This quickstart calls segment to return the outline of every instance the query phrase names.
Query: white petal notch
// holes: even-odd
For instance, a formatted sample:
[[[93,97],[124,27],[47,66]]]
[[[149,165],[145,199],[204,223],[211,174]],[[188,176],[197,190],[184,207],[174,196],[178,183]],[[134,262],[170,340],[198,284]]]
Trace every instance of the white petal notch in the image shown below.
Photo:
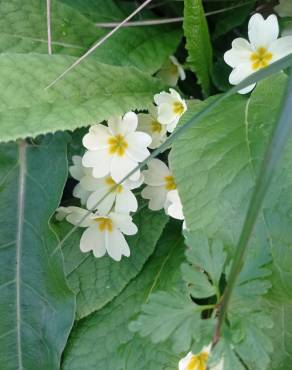
[[[292,52],[292,36],[287,36],[278,38],[279,34],[279,26],[277,17],[273,14],[264,19],[262,15],[257,13],[250,18],[248,26],[248,33],[249,41],[242,38],[236,38],[232,43],[232,48],[224,54],[224,60],[233,69],[229,77],[229,81],[232,85],[236,85],[243,81],[247,77],[259,70],[268,66],[272,63],[284,57]],[[256,84],[253,84],[244,89],[240,90],[239,93],[244,94],[252,91]]]

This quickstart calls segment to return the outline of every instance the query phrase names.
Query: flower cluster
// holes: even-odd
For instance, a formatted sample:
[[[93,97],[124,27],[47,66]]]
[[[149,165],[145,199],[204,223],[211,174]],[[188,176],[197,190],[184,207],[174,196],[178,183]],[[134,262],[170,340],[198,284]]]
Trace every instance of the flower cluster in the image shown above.
[[[73,191],[74,197],[79,198],[81,204],[84,208],[72,206],[59,208],[56,216],[58,220],[65,219],[72,224],[85,228],[80,241],[80,248],[82,252],[88,252],[92,250],[95,257],[102,257],[107,253],[110,257],[117,261],[121,260],[122,256],[130,256],[130,250],[124,235],[132,235],[138,232],[137,226],[133,222],[131,213],[136,212],[138,208],[138,202],[134,191],[144,183],[147,184],[141,192],[142,197],[149,200],[149,209],[154,210],[164,209],[169,216],[182,220],[183,216],[182,207],[173,177],[167,165],[157,158],[149,161],[147,170],[141,172],[138,165],[151,155],[149,149],[154,149],[160,145],[166,140],[168,133],[173,131],[187,108],[185,102],[173,88],[168,92],[162,92],[154,96],[154,104],[149,108],[148,113],[140,113],[128,112],[122,117],[113,117],[108,120],[106,125],[101,123],[91,126],[82,141],[85,151],[83,156],[73,156],[69,171],[72,177],[78,182]]]

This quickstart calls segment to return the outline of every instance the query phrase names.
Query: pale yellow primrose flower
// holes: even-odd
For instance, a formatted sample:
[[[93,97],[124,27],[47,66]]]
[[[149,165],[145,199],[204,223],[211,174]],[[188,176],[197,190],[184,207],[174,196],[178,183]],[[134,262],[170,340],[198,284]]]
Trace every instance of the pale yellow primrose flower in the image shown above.
[[[81,181],[81,186],[85,189],[90,192],[86,205],[88,209],[92,210],[95,209],[101,214],[107,215],[114,207],[115,212],[122,213],[126,213],[133,212],[137,211],[138,203],[135,196],[131,190],[136,188],[140,186],[143,182],[143,178],[141,174],[141,181],[137,182],[133,182],[128,180],[117,186],[116,182],[109,176],[107,176],[101,179],[97,179],[92,177],[84,177]],[[108,194],[106,198],[97,206],[95,205],[107,194]]]
[[[207,363],[211,348],[211,345],[204,347],[200,353],[194,355],[191,351],[183,358],[179,361],[179,365],[178,366],[179,370],[207,370]],[[217,365],[210,367],[210,370],[223,370],[223,360],[221,360]]]
[[[181,97],[174,89],[170,88],[168,93],[164,91],[158,94],[154,95],[154,101],[157,106],[157,111],[158,113],[157,117],[159,122],[164,125],[167,125],[167,132],[173,132],[178,123],[180,118],[184,114],[187,109],[186,102]]]
[[[115,117],[108,120],[108,127],[100,124],[90,127],[89,132],[83,137],[83,144],[88,150],[83,157],[82,163],[84,167],[91,167],[93,176],[97,178],[102,178],[109,175],[115,182],[119,182],[141,162],[149,156],[149,151],[147,148],[151,143],[152,139],[147,133],[136,131],[138,123],[138,117],[134,112],[130,112],[121,117]],[[129,178],[136,182],[140,176],[140,170],[138,170]]]
[[[150,149],[154,149],[158,147],[166,140],[167,136],[167,127],[159,122],[157,117],[158,113],[157,111],[157,107],[154,106],[149,108],[149,114],[141,113],[138,116],[138,129],[143,132],[145,132],[150,135],[152,139],[152,143],[149,146]]]
[[[232,43],[232,49],[228,50],[224,55],[224,59],[227,64],[233,68],[228,81],[233,85],[237,85],[247,77],[253,73],[265,67],[287,55],[292,53],[292,36],[286,36],[278,39],[279,33],[279,27],[277,18],[275,15],[271,15],[265,20],[262,15],[257,13],[250,18],[248,29],[249,42],[243,38],[236,38]],[[253,84],[239,91],[239,93],[244,94],[249,92],[254,88],[256,84]]]
[[[175,56],[169,56],[169,58],[157,74],[157,78],[158,77],[163,80],[166,84],[172,87],[176,86],[179,79],[184,80],[185,80],[186,76],[185,72],[181,64],[180,64]]]
[[[73,165],[69,166],[69,172],[73,178],[80,182],[74,187],[73,192],[73,196],[80,199],[81,205],[85,205],[90,194],[90,192],[85,189],[81,184],[80,181],[83,177],[87,176],[91,177],[91,170],[87,168],[85,168],[82,164],[82,157],[76,155],[72,157],[72,159]]]
[[[167,214],[173,218],[181,220],[185,220],[184,219],[183,209],[180,197],[177,189],[168,192],[167,197],[167,201],[165,205],[165,209]]]
[[[90,213],[87,215],[88,211],[85,209],[77,207],[60,207],[57,211],[57,217],[59,220],[63,217],[71,224],[86,228],[80,240],[80,250],[85,253],[86,252],[93,251],[94,256],[98,258],[103,256],[107,253],[110,257],[116,261],[120,261],[123,256],[130,257],[130,250],[123,234],[128,235],[132,235],[136,234],[138,230],[136,226],[132,221],[132,216],[115,212],[111,212],[107,215],[103,215],[95,213]],[[85,218],[80,225],[78,225],[80,221],[84,216]]]
[[[172,176],[170,171],[166,164],[157,158],[149,160],[148,165],[148,169],[143,172],[144,177],[144,181],[147,186],[142,190],[141,195],[144,199],[148,199],[149,203],[148,207],[152,210],[159,210],[164,208],[167,200],[167,195],[171,190],[176,189],[176,187],[173,176]]]

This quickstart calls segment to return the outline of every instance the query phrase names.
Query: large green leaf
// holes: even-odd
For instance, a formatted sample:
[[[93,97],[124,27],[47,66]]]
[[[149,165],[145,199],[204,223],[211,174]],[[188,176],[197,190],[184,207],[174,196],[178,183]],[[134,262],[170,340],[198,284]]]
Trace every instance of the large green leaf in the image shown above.
[[[292,5],[290,0],[280,0],[279,2],[280,4],[275,7],[276,12],[282,17],[292,17]]]
[[[221,3],[221,7],[224,8],[235,7],[233,9],[217,16],[215,14],[215,23],[216,21],[215,29],[213,35],[214,38],[223,35],[238,26],[242,25],[250,14],[252,10],[255,6],[255,0],[246,1],[246,0],[231,0]],[[243,5],[239,7],[242,3]]]
[[[222,104],[196,126],[191,128],[175,143],[171,158],[171,163],[182,199],[187,225],[191,230],[203,229],[207,235],[221,239],[227,245],[231,247],[236,245],[246,212],[248,203],[265,149],[278,114],[287,79],[283,73],[261,83],[249,98],[238,96],[231,97]],[[288,146],[267,196],[262,214],[258,221],[251,242],[251,246],[270,250],[274,261],[273,292],[277,297],[282,293],[283,300],[291,294],[292,274],[291,266],[292,256],[290,245],[292,240],[291,225],[291,211],[292,206],[291,197],[292,177],[289,170],[292,159],[291,146]],[[192,172],[192,176],[185,175]]]
[[[271,369],[276,370],[288,370],[292,362],[292,324],[291,320],[292,310],[292,305],[291,300],[289,303],[277,306],[276,305],[273,312],[274,324],[274,329],[269,333],[272,337],[275,350],[273,354],[272,359]]]
[[[146,27],[135,29],[121,29],[91,55],[102,63],[121,66],[134,66],[148,73],[154,73],[160,68],[169,55],[175,52],[181,37],[181,31],[170,26],[159,26],[155,27]],[[104,2],[95,3],[90,1],[80,3],[60,1],[52,1],[51,17],[52,21],[52,48],[53,54],[59,53],[80,56],[96,41],[110,30],[97,28],[93,22],[103,21],[106,16],[108,20],[123,19],[129,12],[122,11],[115,3],[107,2],[106,6]],[[47,36],[46,1],[34,0],[13,0],[9,2],[0,0],[0,12],[2,16],[0,22],[0,52],[29,53],[27,52],[48,53]]]
[[[133,11],[135,10],[136,4],[130,1],[108,0],[106,2],[103,0],[58,0],[61,2],[68,5],[84,15],[88,18],[94,23],[101,22],[110,22],[121,21]],[[141,13],[137,15],[139,18],[143,15]]]
[[[0,12],[1,16],[0,23],[0,52],[8,52],[25,53],[29,52],[48,53],[47,34],[46,1],[36,0],[0,0]],[[102,33],[93,24],[77,11],[68,6],[57,1],[52,1],[51,17],[52,23],[52,49],[53,53],[62,53],[78,56],[82,54]]]
[[[212,47],[207,23],[202,4],[202,0],[184,0],[184,21],[183,26],[186,39],[186,47],[188,51],[188,61],[192,70],[196,73],[198,80],[202,87],[203,92],[205,95],[209,95],[210,89],[210,75],[212,67]]]
[[[98,259],[91,254],[85,254],[80,251],[79,244],[80,238],[84,229],[80,229],[71,236],[63,246],[63,251],[65,258],[65,269],[69,284],[71,288],[77,296],[77,318],[81,318],[96,310],[99,310],[121,292],[124,287],[138,274],[149,257],[152,253],[166,223],[167,219],[164,213],[160,212],[153,213],[144,207],[134,215],[134,222],[138,227],[139,231],[136,235],[127,238],[132,255],[128,258],[124,258],[119,262],[115,262],[108,256]],[[64,237],[71,228],[66,221],[56,225],[60,238]]]
[[[0,202],[1,206],[0,219],[0,285],[1,293],[0,316],[0,342],[1,350],[0,358],[1,368],[7,370],[23,369],[38,370],[50,370],[59,369],[60,357],[73,322],[75,302],[74,297],[67,287],[64,275],[62,257],[60,253],[52,254],[57,244],[57,239],[49,225],[49,219],[58,205],[67,174],[67,166],[66,153],[67,137],[59,134],[54,136],[48,136],[32,145],[26,143],[22,141],[17,144],[2,144],[0,148]]]
[[[49,90],[43,90],[51,81],[76,60],[68,56],[57,56],[8,54],[0,56],[0,78],[2,88],[0,94],[0,141],[7,141],[59,130],[73,129],[102,121],[113,115],[120,114],[132,109],[143,108],[152,101],[153,95],[162,88],[160,82],[133,68],[126,68],[110,66],[95,62],[91,59],[84,62]]]
[[[124,66],[134,66],[144,71],[152,74],[158,70],[170,55],[175,52],[182,36],[181,29],[170,25],[156,25],[150,26],[122,28],[109,39],[94,52],[93,56],[103,63]],[[79,11],[94,23],[120,21],[127,17],[136,6],[135,4],[131,4],[131,9],[123,3],[119,3],[115,1],[97,1],[87,0],[83,1],[69,0],[60,0],[71,6]],[[111,29],[106,29],[98,28],[102,34],[106,34]],[[140,20],[144,18],[145,11],[138,15]],[[152,19],[155,15],[148,11]]]
[[[102,309],[89,317],[79,321],[72,333],[64,357],[63,370],[79,370],[83,367],[87,370],[121,369],[137,370],[137,357],[140,361],[138,369],[169,369],[173,370],[177,369],[177,361],[168,345],[158,345],[154,346],[145,339],[137,338],[128,328],[129,323],[140,311],[142,304],[148,301],[149,295],[156,290],[166,290],[182,287],[182,283],[180,275],[180,265],[183,259],[184,246],[181,234],[180,225],[171,222],[166,228],[155,252],[145,266],[140,275],[127,286],[119,296]],[[120,347],[121,353],[117,352]]]
[[[179,353],[183,351],[187,351],[190,347],[194,336],[198,338],[200,336],[201,314],[200,307],[193,302],[191,298],[185,292],[181,293],[175,291],[169,292],[160,291],[153,294],[151,294],[149,302],[142,307],[142,314],[138,317],[137,321],[133,321],[130,326],[130,329],[139,333],[142,337],[149,336],[154,344],[165,341],[169,338],[173,339],[174,344],[173,346],[175,351]]]

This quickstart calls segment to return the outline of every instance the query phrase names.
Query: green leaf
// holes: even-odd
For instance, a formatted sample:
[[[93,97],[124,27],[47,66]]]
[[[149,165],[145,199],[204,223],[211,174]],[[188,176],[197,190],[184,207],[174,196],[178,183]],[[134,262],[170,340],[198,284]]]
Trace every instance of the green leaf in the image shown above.
[[[136,335],[132,340],[123,347],[120,347],[120,353],[117,366],[116,365],[115,369],[120,370],[135,370],[140,369],[155,370],[159,369],[168,370],[177,370],[179,358],[172,350],[169,343],[154,344]]]
[[[26,53],[31,52],[48,54],[47,35],[46,1],[32,0],[13,0],[9,1],[1,0],[0,5],[1,20],[0,21],[0,52],[5,52]],[[68,6],[57,1],[52,1],[51,9],[52,19],[52,52],[78,56],[85,52],[88,47],[102,34],[93,24],[77,11]]]
[[[107,256],[99,259],[96,258],[90,253],[85,254],[80,251],[79,244],[81,235],[85,229],[79,229],[66,242],[63,246],[63,250],[65,261],[65,269],[69,285],[77,298],[77,320],[103,307],[122,291],[125,286],[140,272],[144,264],[152,253],[167,221],[165,214],[161,212],[153,212],[144,207],[134,215],[133,222],[137,225],[139,232],[134,236],[127,237],[131,252],[131,256],[117,263]],[[56,230],[61,240],[72,227],[66,221],[56,224]]]
[[[157,26],[153,27],[142,27],[133,29],[133,27],[123,29],[115,34],[115,35],[94,52],[94,55],[100,62],[120,66],[132,66],[140,69],[147,73],[152,74],[159,70],[170,55],[174,54],[182,37],[182,33],[180,29],[176,29],[168,26]]]
[[[230,317],[234,314],[241,313],[245,314],[252,311],[257,311],[259,307],[266,305],[265,301],[261,298],[265,296],[271,287],[271,282],[268,280],[271,274],[270,266],[271,260],[271,256],[268,250],[260,248],[253,248],[247,253],[246,260],[236,282],[235,288],[231,298],[228,311]],[[230,269],[228,269],[226,280],[227,279],[228,281]]]
[[[246,368],[242,363],[240,359],[236,353],[234,351],[234,346],[232,342],[224,338],[222,338],[218,344],[217,344],[212,352],[211,363],[217,364],[223,357],[224,359],[224,370],[246,370]]]
[[[190,230],[202,230],[209,237],[221,240],[231,249],[237,242],[246,212],[250,197],[265,149],[276,120],[282,97],[284,93],[287,79],[284,74],[280,74],[265,81],[261,82],[249,98],[237,95],[229,98],[198,124],[185,132],[174,144],[170,159],[171,165],[182,201],[187,225]],[[272,253],[274,264],[274,270],[273,285],[277,285],[273,291],[277,297],[284,290],[283,299],[291,294],[291,264],[292,256],[290,247],[292,239],[289,225],[292,221],[287,210],[290,206],[289,197],[292,180],[288,169],[291,165],[292,154],[288,145],[287,150],[274,178],[265,202],[262,214],[258,221],[251,242],[252,249],[262,248]],[[193,111],[200,109],[197,104]],[[201,103],[202,108],[207,104]],[[193,176],[187,176],[190,172]]]
[[[175,52],[182,37],[181,29],[171,25],[154,25],[156,26],[130,27],[125,27],[121,29],[110,38],[93,53],[93,57],[102,63],[120,66],[131,66],[136,67],[150,74],[155,73],[163,64],[167,58]],[[123,4],[119,4],[113,1],[95,1],[89,0],[83,1],[61,0],[80,12],[94,23],[105,22],[121,21],[129,15],[135,8],[135,4],[131,4],[131,9]],[[97,28],[103,36],[111,30],[108,28]],[[151,19],[156,16],[149,11],[147,12],[151,14]],[[139,15],[139,19],[144,16],[144,12]]]
[[[180,265],[183,259],[184,247],[179,225],[171,221],[166,228],[159,242],[155,252],[136,279],[131,281],[121,294],[101,310],[78,322],[71,335],[65,352],[62,370],[79,370],[84,367],[88,370],[120,369],[136,370],[136,357],[140,359],[139,365],[140,369],[157,369],[164,368],[173,370],[177,368],[178,357],[173,355],[169,346],[165,345],[153,345],[146,339],[137,338],[128,328],[129,324],[141,310],[141,305],[148,301],[149,295],[157,290],[168,291],[174,287],[184,287],[180,275]],[[130,355],[131,349],[135,348],[136,353]],[[152,350],[151,358],[145,356]]]
[[[290,1],[291,0],[279,0],[280,4],[278,5],[274,8],[277,13],[282,17],[288,17],[288,16],[292,17],[292,5]]]
[[[174,350],[179,353],[179,352],[188,350],[192,344],[193,335],[198,335],[200,320],[200,308],[185,294],[177,292],[158,292],[151,295],[149,302],[142,307],[142,313],[137,320],[131,323],[130,329],[144,337],[149,335],[153,343],[159,343],[171,338],[174,343]]]
[[[214,32],[212,37],[216,38],[225,34],[235,28],[242,25],[251,13],[255,5],[255,0],[248,1],[246,0],[237,0],[233,1],[226,1],[222,4],[222,8],[226,8],[234,6],[234,9],[219,15],[221,16],[215,18],[216,23]],[[241,4],[247,4],[243,6],[237,7]]]
[[[170,292],[160,291],[151,295],[149,301],[142,308],[142,312],[136,321],[131,322],[130,329],[139,333],[142,337],[149,336],[154,344],[166,341],[170,338],[173,343],[173,350],[178,353],[189,350],[192,345],[196,353],[201,350],[203,346],[210,343],[214,326],[214,320],[202,320],[201,315],[203,310],[207,310],[215,307],[215,305],[199,306],[191,300],[189,294],[185,288],[179,291],[172,289]],[[194,265],[182,264],[182,274],[184,279],[188,284],[190,293],[195,297],[200,298],[208,297],[217,294],[218,288],[213,286],[209,281],[207,275],[202,272],[203,266],[207,266],[209,271],[215,267],[211,274],[217,281],[218,272],[219,268],[221,274],[223,266],[214,266],[214,263],[218,263],[224,259],[225,261],[225,256],[220,245],[213,243],[209,251],[208,240],[198,233],[198,245],[192,244],[186,253],[187,261]],[[195,235],[187,232],[187,243],[194,243]]]
[[[266,370],[269,363],[272,349],[271,341],[265,332],[267,329],[271,329],[272,323],[271,319],[262,312],[258,313],[251,313],[240,315],[231,319],[228,325],[224,324],[222,329],[222,333],[220,340],[212,351],[210,361],[210,366],[219,362],[223,357],[224,361],[224,370],[237,370],[250,369],[255,370],[257,369]]]
[[[133,68],[127,68],[115,67],[97,63],[91,59],[84,62],[52,88],[43,90],[50,82],[77,59],[63,56],[27,55],[8,54],[0,56],[0,76],[2,83],[2,88],[0,94],[0,141],[7,141],[59,130],[72,130],[79,127],[99,122],[112,116],[124,113],[129,110],[143,108],[150,104],[155,93],[162,89],[160,82]]]
[[[271,369],[276,370],[287,370],[292,362],[292,321],[291,323],[292,306],[291,301],[287,304],[279,305],[274,307],[273,313],[274,325],[273,329],[269,331],[270,336],[273,342],[275,350],[273,353],[272,360]]]
[[[136,67],[152,75],[161,67],[168,56],[174,53],[182,36],[181,30],[164,24],[163,26],[146,27],[135,29],[121,29],[104,44],[95,51],[92,57],[102,63],[119,66],[129,66]],[[97,28],[94,23],[105,20],[122,19],[128,15],[128,11],[123,11],[115,4],[107,1],[106,7],[104,2],[95,3],[90,1],[80,3],[60,1],[52,1],[51,17],[52,21],[52,54],[68,54],[74,56],[79,56],[85,53],[90,46],[110,30]],[[19,53],[48,53],[47,36],[46,1],[42,2],[38,0],[13,0],[9,2],[0,0],[0,10],[2,17],[0,21],[0,52]]]
[[[52,253],[56,247],[58,240],[49,225],[49,220],[59,203],[61,194],[67,175],[67,162],[66,157],[67,135],[48,136],[32,145],[22,142],[0,145],[0,202],[1,206],[0,223],[1,244],[0,249],[0,282],[1,290],[0,323],[1,367],[6,370],[22,369],[39,370],[55,370],[59,369],[60,358],[72,325],[74,317],[75,300],[68,288],[64,277],[62,257],[60,253]]]
[[[271,341],[267,334],[265,332],[266,329],[272,329],[273,323],[270,317],[265,315],[263,311],[256,313],[251,313],[237,317],[237,319],[232,319],[230,324],[232,329],[230,331],[233,336],[233,347],[237,354],[247,366],[248,369],[263,370],[267,369],[271,359],[273,348]],[[241,336],[242,340],[238,340]],[[259,306],[258,309],[260,311]]]
[[[192,70],[196,73],[199,83],[201,84],[204,95],[208,96],[210,91],[210,75],[212,68],[212,47],[208,27],[201,0],[184,0],[184,21],[183,26],[186,39],[186,47],[189,53],[188,60]]]
[[[105,2],[102,0],[58,0],[61,2],[68,5],[76,10],[81,13],[95,23],[100,22],[106,22],[121,21],[132,12],[136,9],[136,4],[128,1],[122,2],[115,0],[108,0]],[[142,13],[137,16],[141,17]]]
[[[204,298],[214,295],[220,291],[219,284],[220,284],[220,280],[224,270],[226,259],[226,255],[222,243],[216,240],[211,244],[205,236],[204,234],[197,232],[187,232],[185,234],[187,246],[191,247],[187,250],[186,255],[188,261],[192,266],[188,265],[188,270],[193,272],[187,276],[183,272],[184,278],[191,286],[191,292],[193,297]],[[201,288],[197,285],[202,278],[205,283],[205,288]],[[185,264],[183,270],[187,269]]]

